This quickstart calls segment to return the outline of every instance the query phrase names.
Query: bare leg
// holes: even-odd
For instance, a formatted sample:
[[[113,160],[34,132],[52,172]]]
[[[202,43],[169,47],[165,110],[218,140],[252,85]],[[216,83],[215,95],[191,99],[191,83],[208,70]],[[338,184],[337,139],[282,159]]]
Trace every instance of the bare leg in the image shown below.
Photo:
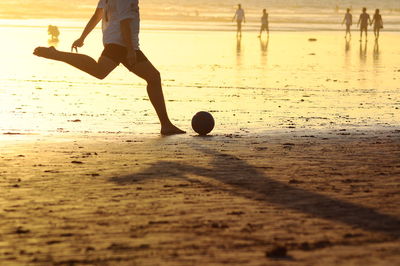
[[[161,134],[164,135],[182,134],[187,132],[180,129],[173,125],[168,116],[165,104],[161,83],[161,79],[159,71],[148,61],[144,61],[135,65],[131,71],[135,74],[147,81],[147,91],[151,102],[159,118],[161,125]]]
[[[93,58],[83,54],[78,54],[58,51],[53,47],[39,47],[34,50],[34,54],[38,56],[67,63],[95,77],[100,79],[104,79],[118,64],[106,57],[101,57],[97,63]]]
[[[242,27],[241,23],[243,22],[239,21],[238,22],[238,31],[240,36],[242,36]]]

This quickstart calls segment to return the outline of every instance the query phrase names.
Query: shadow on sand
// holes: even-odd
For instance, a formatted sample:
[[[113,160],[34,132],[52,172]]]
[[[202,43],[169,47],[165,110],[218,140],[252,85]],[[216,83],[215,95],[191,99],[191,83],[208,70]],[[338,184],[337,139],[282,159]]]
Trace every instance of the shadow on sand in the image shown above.
[[[232,189],[218,187],[207,183],[216,189],[226,191],[235,195],[245,197],[253,200],[280,205],[282,207],[290,209],[317,217],[342,223],[369,231],[382,233],[397,238],[400,236],[400,221],[396,218],[389,215],[382,214],[373,209],[344,201],[320,194],[304,190],[269,178],[262,172],[253,166],[235,156],[216,151],[203,145],[192,144],[191,147],[200,152],[202,156],[210,156],[211,160],[208,167],[197,167],[194,159],[192,164],[185,164],[174,161],[163,160],[156,162],[145,170],[141,172],[125,176],[111,178],[111,181],[121,185],[125,185],[156,178],[161,179],[187,179],[187,174],[213,179],[231,186]],[[199,180],[195,180],[195,182],[204,183]]]

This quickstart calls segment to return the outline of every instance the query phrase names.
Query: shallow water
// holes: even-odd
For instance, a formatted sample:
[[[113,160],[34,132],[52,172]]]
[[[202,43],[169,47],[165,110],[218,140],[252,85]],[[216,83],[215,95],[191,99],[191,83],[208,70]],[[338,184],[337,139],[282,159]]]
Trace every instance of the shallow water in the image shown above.
[[[360,44],[355,34],[350,42],[346,43],[341,32],[278,32],[260,41],[254,33],[245,33],[241,40],[237,40],[234,32],[151,30],[143,30],[141,34],[142,50],[161,72],[170,116],[177,124],[190,132],[190,118],[199,110],[212,111],[217,123],[214,133],[224,134],[246,132],[261,132],[267,130],[291,130],[399,127],[400,89],[399,83],[400,73],[399,65],[400,51],[393,43],[399,43],[400,35],[396,33],[384,33],[378,45],[370,37],[370,42]],[[147,97],[144,82],[120,66],[104,80],[100,81],[65,64],[32,56],[33,48],[39,45],[48,45],[46,27],[2,26],[0,30],[0,35],[8,36],[1,45],[1,56],[3,63],[0,75],[0,122],[0,133],[21,133],[58,134],[67,132],[93,134],[116,132],[131,134],[150,134],[159,132],[158,121]],[[79,51],[97,58],[101,52],[101,34],[98,29],[86,40],[87,45]],[[80,35],[81,28],[61,28],[61,40],[57,45],[58,49],[68,50],[73,40]],[[316,42],[307,41],[310,37],[317,38]],[[8,140],[11,135],[2,135]]]
[[[226,29],[229,25],[238,3],[241,3],[245,11],[247,20],[243,30],[258,30],[262,9],[266,8],[270,15],[271,29],[276,30],[340,30],[346,8],[351,8],[356,23],[362,7],[367,7],[370,14],[377,8],[381,9],[386,31],[400,31],[400,0],[383,0],[379,1],[371,0],[287,0],[283,1],[277,0],[248,0],[244,1],[226,0],[153,0],[151,1],[140,1],[141,17],[147,21],[151,20],[156,21],[158,29],[168,27],[183,26],[187,29],[191,30],[200,28],[205,30],[216,29]],[[18,1],[14,0],[2,0],[0,4],[0,18],[22,18],[26,19],[39,18],[76,18],[80,19],[89,18],[98,1],[94,0],[76,0],[64,1],[62,5],[52,0],[41,0],[39,4],[33,0]],[[173,21],[172,25],[167,21]]]

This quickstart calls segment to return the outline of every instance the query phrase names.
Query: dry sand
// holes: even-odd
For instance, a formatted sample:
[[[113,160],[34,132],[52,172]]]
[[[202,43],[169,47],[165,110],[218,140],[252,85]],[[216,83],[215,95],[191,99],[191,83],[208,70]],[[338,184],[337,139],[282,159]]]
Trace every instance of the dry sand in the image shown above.
[[[400,130],[385,131],[336,131],[269,133],[257,135],[218,135],[203,138],[188,135],[175,137],[141,137],[117,135],[85,136],[76,137],[68,135],[53,137],[31,136],[32,140],[2,142],[0,160],[0,265],[223,265],[400,265],[400,192]],[[22,136],[8,136],[15,140]]]

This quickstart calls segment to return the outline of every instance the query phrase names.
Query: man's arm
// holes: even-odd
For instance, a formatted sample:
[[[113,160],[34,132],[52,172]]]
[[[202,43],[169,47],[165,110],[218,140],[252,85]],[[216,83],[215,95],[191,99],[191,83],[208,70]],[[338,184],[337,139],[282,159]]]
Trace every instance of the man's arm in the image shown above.
[[[361,21],[361,15],[360,15],[357,25],[358,27]]]
[[[96,8],[95,12],[94,13],[91,18],[87,24],[80,37],[73,43],[71,47],[71,51],[74,49],[78,50],[77,49],[78,47],[82,47],[85,39],[89,34],[96,26],[100,21],[102,19],[103,13],[103,9],[101,8]]]

